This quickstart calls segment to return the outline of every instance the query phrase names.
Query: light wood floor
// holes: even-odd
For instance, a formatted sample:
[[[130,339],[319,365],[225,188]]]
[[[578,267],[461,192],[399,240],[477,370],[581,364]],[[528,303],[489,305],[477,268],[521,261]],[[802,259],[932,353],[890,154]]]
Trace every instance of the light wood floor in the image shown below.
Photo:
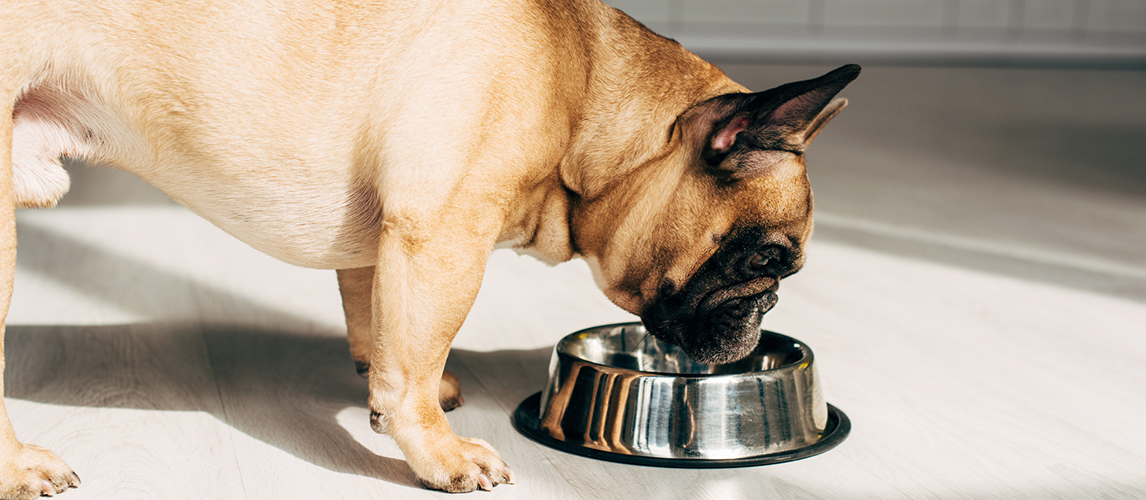
[[[805,270],[786,281],[764,326],[802,339],[816,351],[827,400],[845,411],[854,424],[850,438],[827,454],[788,464],[733,470],[668,470],[598,462],[545,448],[517,434],[509,419],[517,403],[543,386],[551,347],[563,335],[584,327],[631,318],[599,294],[581,261],[552,268],[502,250],[492,256],[484,288],[455,345],[448,367],[461,378],[467,405],[448,416],[457,433],[489,440],[516,471],[519,483],[474,496],[535,499],[940,498],[1146,498],[1146,108],[1146,74],[1138,72],[870,67],[845,93],[853,103],[818,139],[809,155],[819,222]],[[59,209],[19,213],[19,268],[7,342],[7,388],[12,419],[22,440],[53,448],[75,468],[85,482],[65,499],[236,499],[415,498],[445,496],[418,487],[393,441],[369,430],[365,381],[356,375],[347,351],[334,273],[292,267],[257,253],[124,174],[74,167],[74,189]],[[825,68],[727,65],[730,75],[756,90],[820,74]]]

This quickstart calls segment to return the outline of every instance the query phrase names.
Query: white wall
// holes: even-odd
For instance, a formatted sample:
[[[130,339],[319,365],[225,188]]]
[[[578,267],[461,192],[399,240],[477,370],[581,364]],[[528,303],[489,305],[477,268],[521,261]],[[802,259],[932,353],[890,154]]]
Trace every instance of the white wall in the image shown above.
[[[708,57],[831,61],[857,58],[887,62],[1083,64],[1083,65],[1146,66],[1146,0],[605,0],[659,32]]]

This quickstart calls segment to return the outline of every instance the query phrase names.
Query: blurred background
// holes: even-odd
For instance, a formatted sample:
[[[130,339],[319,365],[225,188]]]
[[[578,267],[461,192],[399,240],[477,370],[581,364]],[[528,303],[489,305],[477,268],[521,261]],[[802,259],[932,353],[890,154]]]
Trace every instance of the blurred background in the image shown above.
[[[701,55],[721,59],[739,58],[759,61],[816,62],[835,63],[844,59],[859,63],[1055,66],[1142,68],[1146,60],[1146,2],[1137,0],[668,0],[612,0],[607,2],[637,18],[654,30],[675,39]]]

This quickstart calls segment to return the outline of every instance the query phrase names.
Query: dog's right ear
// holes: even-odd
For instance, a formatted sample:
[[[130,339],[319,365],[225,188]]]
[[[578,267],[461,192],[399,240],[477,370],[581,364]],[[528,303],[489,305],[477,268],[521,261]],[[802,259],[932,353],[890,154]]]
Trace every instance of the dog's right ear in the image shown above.
[[[857,64],[841,67],[815,79],[791,83],[758,93],[722,95],[694,106],[688,124],[690,135],[700,148],[701,159],[716,173],[736,179],[755,176],[766,170],[769,164],[766,159],[769,155],[753,155],[753,161],[744,161],[748,152],[774,152],[801,155],[825,124],[848,104],[846,99],[833,99],[842,89],[859,75],[860,68]]]

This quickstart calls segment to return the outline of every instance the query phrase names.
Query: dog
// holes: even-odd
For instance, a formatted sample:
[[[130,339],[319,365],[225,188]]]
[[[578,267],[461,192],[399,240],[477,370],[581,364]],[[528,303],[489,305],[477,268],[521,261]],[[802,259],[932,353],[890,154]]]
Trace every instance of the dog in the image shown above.
[[[16,249],[15,207],[52,207],[70,186],[59,159],[69,156],[130,171],[252,247],[294,265],[337,270],[353,358],[368,380],[372,428],[393,437],[425,487],[460,493],[514,482],[513,472],[487,442],[455,436],[442,411],[461,403],[456,380],[443,370],[451,341],[471,308],[491,250],[508,246],[551,263],[584,257],[602,291],[618,306],[639,316],[655,337],[681,346],[698,361],[721,364],[745,356],[758,342],[760,317],[775,304],[779,281],[801,268],[812,225],[812,199],[803,153],[822,127],[847,104],[838,94],[861,70],[851,64],[820,77],[754,93],[728,79],[719,69],[598,0],[445,0],[350,2],[312,0],[150,1],[9,0],[0,9],[0,256],[0,316],[6,317],[11,297]],[[0,405],[0,499],[22,499],[55,494],[79,485],[79,478],[54,452],[18,441],[4,408]]]

